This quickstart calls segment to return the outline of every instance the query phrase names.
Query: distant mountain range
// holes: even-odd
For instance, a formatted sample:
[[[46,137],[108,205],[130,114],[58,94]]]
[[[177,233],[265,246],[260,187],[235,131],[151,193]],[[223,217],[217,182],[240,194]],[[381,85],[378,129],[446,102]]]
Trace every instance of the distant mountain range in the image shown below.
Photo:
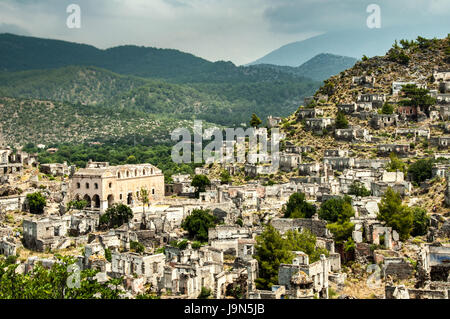
[[[93,66],[124,75],[130,75],[147,78],[161,79],[172,82],[183,83],[203,82],[212,83],[235,82],[293,81],[293,76],[282,72],[266,72],[261,68],[237,67],[231,62],[220,61],[214,63],[187,53],[171,49],[161,49],[149,47],[127,46],[121,46],[104,50],[88,45],[63,41],[21,36],[10,34],[0,34],[0,71],[6,71],[10,72],[60,68],[74,65],[81,66]]]
[[[270,64],[258,64],[254,66],[258,67],[270,69],[288,73],[297,76],[310,78],[317,81],[323,81],[328,78],[354,66],[358,59],[326,53],[323,53],[316,56],[304,63],[299,67],[281,66]]]
[[[249,65],[262,64],[269,64],[285,66],[297,67],[318,55],[325,52],[337,55],[346,56],[361,59],[363,55],[370,57],[384,55],[387,50],[391,47],[395,40],[406,39],[412,40],[420,36],[431,38],[436,37],[442,38],[447,35],[448,30],[443,28],[440,34],[436,34],[435,30],[429,30],[422,26],[418,27],[392,28],[371,29],[351,30],[328,33],[310,38],[303,41],[295,42],[285,45],[280,48],[249,64]]]

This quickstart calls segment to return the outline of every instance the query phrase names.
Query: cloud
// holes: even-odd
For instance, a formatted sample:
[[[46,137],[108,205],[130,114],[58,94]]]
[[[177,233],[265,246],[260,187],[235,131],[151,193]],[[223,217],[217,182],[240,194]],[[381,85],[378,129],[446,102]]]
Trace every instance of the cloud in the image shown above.
[[[383,27],[394,27],[416,25],[431,25],[439,23],[448,23],[450,16],[450,1],[446,0],[347,0],[304,0],[300,1],[282,0],[278,0],[270,5],[264,12],[265,18],[269,21],[271,30],[275,32],[294,33],[304,30],[311,30],[325,32],[347,29],[361,29],[366,27],[366,21],[369,14],[365,9],[371,4],[376,4],[380,6],[382,23]]]
[[[0,5],[0,23],[17,27],[17,30],[29,30],[33,36],[52,38],[91,44],[101,48],[106,48],[118,45],[131,44],[177,49],[195,54],[210,60],[230,60],[237,64],[248,63],[289,42],[298,41],[332,30],[365,27],[367,17],[366,8],[368,4],[375,3],[381,5],[383,26],[420,23],[445,23],[449,20],[450,1],[445,0],[274,0],[1,0]],[[81,29],[67,29],[66,24],[67,15],[66,8],[71,3],[80,4],[82,16]]]
[[[29,31],[26,30],[16,25],[10,24],[1,24],[0,22],[0,33],[10,33],[19,35],[28,36],[30,35]]]

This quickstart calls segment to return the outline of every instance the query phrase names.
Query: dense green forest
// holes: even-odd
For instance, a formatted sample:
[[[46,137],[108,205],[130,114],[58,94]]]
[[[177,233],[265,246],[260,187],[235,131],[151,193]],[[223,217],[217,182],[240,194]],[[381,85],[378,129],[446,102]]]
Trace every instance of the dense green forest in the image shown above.
[[[99,106],[108,110],[113,109],[120,112],[131,111],[137,111],[155,115],[158,118],[165,115],[175,118],[189,120],[196,118],[226,126],[234,126],[247,121],[251,114],[256,113],[263,119],[269,115],[278,116],[286,116],[294,112],[302,102],[304,97],[312,94],[319,87],[319,83],[308,80],[297,78],[286,81],[253,82],[174,84],[158,80],[119,75],[106,70],[93,67],[70,66],[59,69],[26,71],[13,73],[7,72],[0,72],[0,96],[8,97],[56,101],[77,105]],[[69,118],[71,114],[61,115],[61,119]],[[98,112],[100,108],[92,108]]]

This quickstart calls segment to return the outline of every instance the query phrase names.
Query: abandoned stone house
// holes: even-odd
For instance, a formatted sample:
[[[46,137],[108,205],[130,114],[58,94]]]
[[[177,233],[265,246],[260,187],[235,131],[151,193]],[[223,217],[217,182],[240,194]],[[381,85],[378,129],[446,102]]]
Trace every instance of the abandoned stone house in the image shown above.
[[[301,155],[299,154],[281,153],[280,156],[280,169],[284,171],[291,171],[295,169],[297,169],[298,166],[301,162]]]
[[[281,122],[282,122],[282,118],[280,117],[278,117],[268,116],[267,121],[268,128],[271,128],[278,127]]]
[[[379,211],[378,203],[380,203],[381,199],[380,197],[370,196],[371,197],[366,197],[355,199],[352,202],[352,206],[355,212],[355,218],[371,218],[375,219],[376,218]]]
[[[316,162],[312,163],[303,163],[299,164],[298,168],[299,170],[299,176],[315,176],[319,175],[322,170],[322,167],[320,163]]]
[[[440,136],[438,139],[438,147],[441,149],[447,149],[449,147],[450,143],[450,136]]]
[[[383,94],[362,94],[358,96],[357,102],[371,103],[370,104],[372,109],[373,108],[381,108],[383,104],[386,100],[386,96]]]
[[[410,144],[378,144],[377,147],[377,151],[378,155],[383,156],[388,156],[392,153],[394,153],[399,156],[402,157],[406,156],[411,155],[411,151]]]
[[[286,291],[290,298],[299,299],[313,299],[317,294],[319,298],[328,299],[328,274],[330,271],[330,264],[325,255],[320,255],[320,260],[310,264],[308,256],[302,252],[293,252],[296,256],[293,260],[293,264],[281,264],[279,268],[278,279],[278,284],[286,287]]]
[[[375,129],[380,129],[391,126],[395,126],[399,123],[398,122],[399,119],[397,114],[374,114],[370,121],[370,125]]]
[[[392,84],[392,94],[394,95],[398,95],[402,90],[404,85],[415,85],[419,88],[423,88],[426,89],[427,87],[426,83],[419,83],[411,81],[410,82],[398,81],[394,81]]]
[[[432,168],[432,177],[437,177],[444,178],[449,174],[450,170],[450,164],[434,164]]]
[[[364,76],[356,76],[352,77],[352,86],[354,87],[356,86],[373,87],[376,81],[375,77],[366,75]]]
[[[111,273],[113,277],[132,276],[136,275],[137,276],[146,278],[151,285],[158,287],[158,280],[163,277],[166,256],[164,254],[148,255],[142,255],[130,252],[121,253],[117,252],[111,252]]]
[[[306,229],[310,230],[315,236],[323,238],[331,238],[332,236],[326,226],[327,222],[323,220],[311,218],[307,219],[300,218],[296,219],[282,218],[273,218],[271,221],[271,225],[276,229],[282,234],[286,233],[287,231],[292,230],[302,231]]]
[[[356,103],[352,103],[348,104],[339,104],[337,105],[338,111],[339,111],[345,114],[351,114],[356,112],[358,108]]]
[[[390,227],[387,227],[374,218],[370,216],[361,216],[359,217],[351,218],[351,220],[355,225],[352,237],[355,243],[359,243],[366,242],[370,244],[380,245],[389,250],[397,250],[401,248],[401,243],[399,240],[399,234],[394,230]]]
[[[63,176],[67,175],[67,177],[70,173],[70,168],[67,164],[67,162],[62,163],[64,164],[57,163],[45,164],[41,164],[40,167],[40,171],[45,174],[47,174],[55,176]]]
[[[323,116],[323,111],[322,109],[314,108],[299,108],[296,113],[297,113],[297,120],[300,121],[304,119],[311,118],[315,118],[319,116]]]
[[[11,237],[6,236],[1,239],[0,240],[0,255],[3,255],[7,257],[10,256],[16,256],[17,248],[18,245],[17,245],[12,237]]]
[[[433,72],[433,77],[435,81],[439,82],[443,81],[442,82],[450,81],[450,70],[436,69]]]
[[[222,276],[223,270],[223,251],[210,247],[201,247],[198,251],[189,247],[185,250],[175,249],[166,250],[166,264],[164,268],[164,273],[161,282],[160,288],[166,291],[170,291],[172,295],[183,295],[189,298],[196,298],[200,292],[202,287],[213,289],[215,298],[221,298],[224,289],[223,285],[227,283],[227,278]]]
[[[54,218],[30,219],[25,218],[23,221],[23,234],[24,246],[30,249],[42,252],[48,250],[60,249],[65,248],[66,245],[70,245],[70,240],[67,236],[70,226],[71,216],[65,216],[60,218]]]
[[[419,279],[415,288],[411,288],[403,286],[396,286],[392,283],[386,285],[385,290],[385,299],[449,299],[450,285],[449,281],[450,269],[449,263],[450,259],[450,248],[448,244],[441,245],[429,244],[422,244],[419,253],[419,259],[417,265],[417,271]]]
[[[365,102],[357,102],[356,105],[356,112],[353,113],[353,116],[357,116],[361,118],[365,118],[365,115],[363,115],[360,113],[367,114],[365,113],[370,113],[372,112],[374,108],[372,104],[373,103]]]
[[[371,191],[373,196],[379,196],[379,197],[383,196],[386,191],[389,187],[400,194],[402,196],[407,196],[411,193],[412,189],[412,185],[411,183],[406,181],[402,182],[388,182],[379,181],[375,182],[371,182]]]
[[[164,177],[161,170],[150,164],[111,166],[107,163],[94,163],[90,162],[85,169],[80,169],[71,177],[70,196],[71,200],[85,200],[88,204],[86,208],[103,212],[109,207],[116,203],[122,203],[134,207],[139,206],[140,201],[140,191],[145,188],[149,195],[150,202],[158,201],[164,197]]]
[[[441,82],[439,85],[439,91],[441,94],[450,93],[450,81],[446,81],[448,82]]]
[[[325,129],[329,128],[333,126],[335,122],[335,118],[307,118],[305,119],[305,123],[306,129],[307,129],[315,131],[321,131]]]
[[[349,153],[350,152],[346,149],[326,149],[324,152],[324,157],[348,157]]]
[[[208,242],[212,248],[220,249],[226,254],[237,256],[239,251],[239,242],[241,239],[252,240],[253,238],[251,230],[246,227],[233,226],[219,225],[214,228],[209,229],[208,236]]]
[[[95,231],[99,225],[100,216],[98,212],[79,211],[81,212],[72,213],[71,218],[69,232],[70,235],[75,236],[85,235]]]
[[[431,135],[431,130],[428,128],[420,128],[416,129],[412,128],[398,128],[397,130],[396,128],[395,136],[398,137],[406,137],[409,139],[414,139],[421,138],[430,139]]]
[[[355,159],[356,158],[344,157],[324,157],[323,160],[324,164],[329,165],[330,165],[333,170],[342,171],[346,169],[354,167]]]
[[[357,169],[367,169],[365,168],[372,169],[377,169],[385,167],[388,163],[390,159],[369,159],[359,158],[355,158],[354,164],[354,168]]]
[[[244,169],[246,176],[249,176],[254,177],[260,175],[266,175],[275,174],[278,170],[275,165],[265,164],[258,164],[260,165],[252,164],[245,164],[245,168]]]
[[[415,120],[426,119],[426,114],[422,112],[420,107],[399,105],[397,109],[397,112],[399,116],[399,119],[404,120]]]
[[[22,154],[20,153],[15,153],[10,149],[0,149],[0,176],[5,176],[9,174],[20,173],[23,169]]]
[[[351,127],[347,129],[337,129],[334,131],[334,135],[336,140],[340,140],[352,142],[359,142],[357,141],[366,142],[370,142],[371,138],[370,132],[366,129],[360,128],[362,127],[356,126],[358,127]]]

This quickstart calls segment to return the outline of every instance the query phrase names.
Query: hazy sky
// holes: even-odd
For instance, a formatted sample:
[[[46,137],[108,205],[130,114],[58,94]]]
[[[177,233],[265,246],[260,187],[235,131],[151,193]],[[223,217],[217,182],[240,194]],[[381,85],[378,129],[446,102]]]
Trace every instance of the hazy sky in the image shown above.
[[[173,48],[192,53],[212,61],[221,60],[229,60],[237,64],[248,63],[287,43],[301,40],[330,31],[366,27],[366,20],[369,15],[365,10],[369,4],[378,4],[381,8],[382,27],[417,25],[436,26],[436,30],[442,31],[442,26],[449,26],[450,16],[450,0],[257,0],[0,0],[0,32],[10,32],[90,44],[103,48],[125,44],[132,44],[165,48]],[[69,29],[66,25],[67,14],[66,9],[69,4],[78,4],[81,8],[81,29]]]

